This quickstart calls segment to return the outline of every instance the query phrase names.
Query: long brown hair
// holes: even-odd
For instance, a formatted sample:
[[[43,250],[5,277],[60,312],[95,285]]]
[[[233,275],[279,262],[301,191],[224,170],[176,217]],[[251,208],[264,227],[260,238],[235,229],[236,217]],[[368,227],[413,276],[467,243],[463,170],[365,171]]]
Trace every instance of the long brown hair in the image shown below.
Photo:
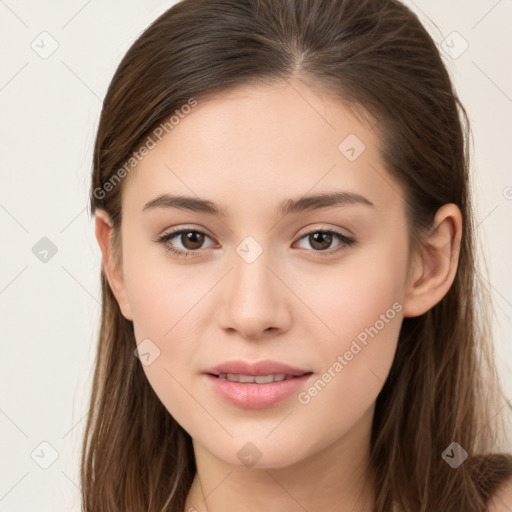
[[[127,52],[114,75],[105,98],[95,142],[90,200],[91,216],[98,207],[109,213],[114,228],[113,247],[116,261],[121,262],[120,242],[122,178],[121,168],[158,125],[193,99],[200,101],[239,86],[295,77],[373,117],[387,171],[403,186],[413,249],[417,246],[441,205],[455,203],[463,214],[463,229],[458,267],[451,289],[437,305],[417,318],[404,318],[394,362],[376,404],[371,441],[371,462],[377,475],[375,512],[389,511],[393,502],[397,511],[448,511],[481,512],[498,485],[512,473],[512,456],[498,453],[504,439],[503,412],[504,397],[495,367],[489,317],[482,305],[490,305],[490,293],[475,268],[476,237],[470,194],[469,160],[470,146],[469,122],[435,44],[413,12],[396,0],[183,0],[165,12],[144,31]],[[132,323],[123,317],[102,268],[102,314],[90,408],[83,445],[81,473],[84,512],[182,512],[196,470],[191,438],[166,410],[150,386],[134,351],[136,345]],[[470,455],[464,463],[454,470],[441,455],[455,441]]]

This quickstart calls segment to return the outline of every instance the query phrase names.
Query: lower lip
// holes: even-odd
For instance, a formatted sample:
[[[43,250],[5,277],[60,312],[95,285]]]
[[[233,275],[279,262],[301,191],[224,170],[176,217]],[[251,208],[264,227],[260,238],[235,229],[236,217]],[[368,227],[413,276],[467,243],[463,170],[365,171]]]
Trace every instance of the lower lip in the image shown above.
[[[205,374],[206,378],[211,384],[214,390],[222,396],[227,401],[239,407],[244,408],[259,409],[273,406],[293,394],[298,392],[313,374],[309,374],[277,382],[259,384],[257,383],[245,383],[235,382]]]

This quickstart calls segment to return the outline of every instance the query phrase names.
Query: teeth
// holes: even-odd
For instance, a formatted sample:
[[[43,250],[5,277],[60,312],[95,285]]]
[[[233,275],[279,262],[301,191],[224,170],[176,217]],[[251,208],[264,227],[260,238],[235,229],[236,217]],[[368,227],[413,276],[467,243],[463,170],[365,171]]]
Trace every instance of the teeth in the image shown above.
[[[281,374],[279,375],[258,376],[255,377],[254,381],[257,383],[269,383],[271,382],[284,380],[285,376]]]
[[[277,382],[290,379],[295,377],[290,375],[278,374],[274,374],[263,376],[255,376],[239,374],[233,374],[230,373],[226,374],[219,374],[218,377],[222,379],[227,380],[234,382],[247,383],[266,383]]]

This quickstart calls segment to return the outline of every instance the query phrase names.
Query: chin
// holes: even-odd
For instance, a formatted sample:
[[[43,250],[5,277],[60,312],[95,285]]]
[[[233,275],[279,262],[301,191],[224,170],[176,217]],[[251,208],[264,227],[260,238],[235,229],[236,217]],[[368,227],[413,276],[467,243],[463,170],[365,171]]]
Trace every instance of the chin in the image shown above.
[[[290,443],[284,444],[277,440],[274,442],[263,437],[259,440],[253,437],[251,441],[241,441],[237,439],[232,440],[230,448],[221,449],[220,453],[218,444],[211,450],[207,448],[213,455],[226,464],[242,468],[253,469],[273,469],[289,467],[299,462],[308,455],[299,451],[300,443],[296,446]],[[226,457],[227,453],[233,455]]]

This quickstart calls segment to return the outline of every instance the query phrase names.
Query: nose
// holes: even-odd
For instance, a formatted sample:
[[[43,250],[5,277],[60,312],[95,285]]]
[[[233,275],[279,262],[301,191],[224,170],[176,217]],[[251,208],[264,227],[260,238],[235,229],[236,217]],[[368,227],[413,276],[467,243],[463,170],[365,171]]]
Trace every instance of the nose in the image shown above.
[[[279,276],[279,266],[270,262],[265,250],[256,260],[250,263],[237,255],[233,259],[233,268],[221,292],[222,294],[220,317],[221,327],[231,333],[238,332],[241,337],[252,340],[266,338],[285,331],[289,328],[291,321],[290,301],[292,296],[285,284],[286,280],[284,276]]]

